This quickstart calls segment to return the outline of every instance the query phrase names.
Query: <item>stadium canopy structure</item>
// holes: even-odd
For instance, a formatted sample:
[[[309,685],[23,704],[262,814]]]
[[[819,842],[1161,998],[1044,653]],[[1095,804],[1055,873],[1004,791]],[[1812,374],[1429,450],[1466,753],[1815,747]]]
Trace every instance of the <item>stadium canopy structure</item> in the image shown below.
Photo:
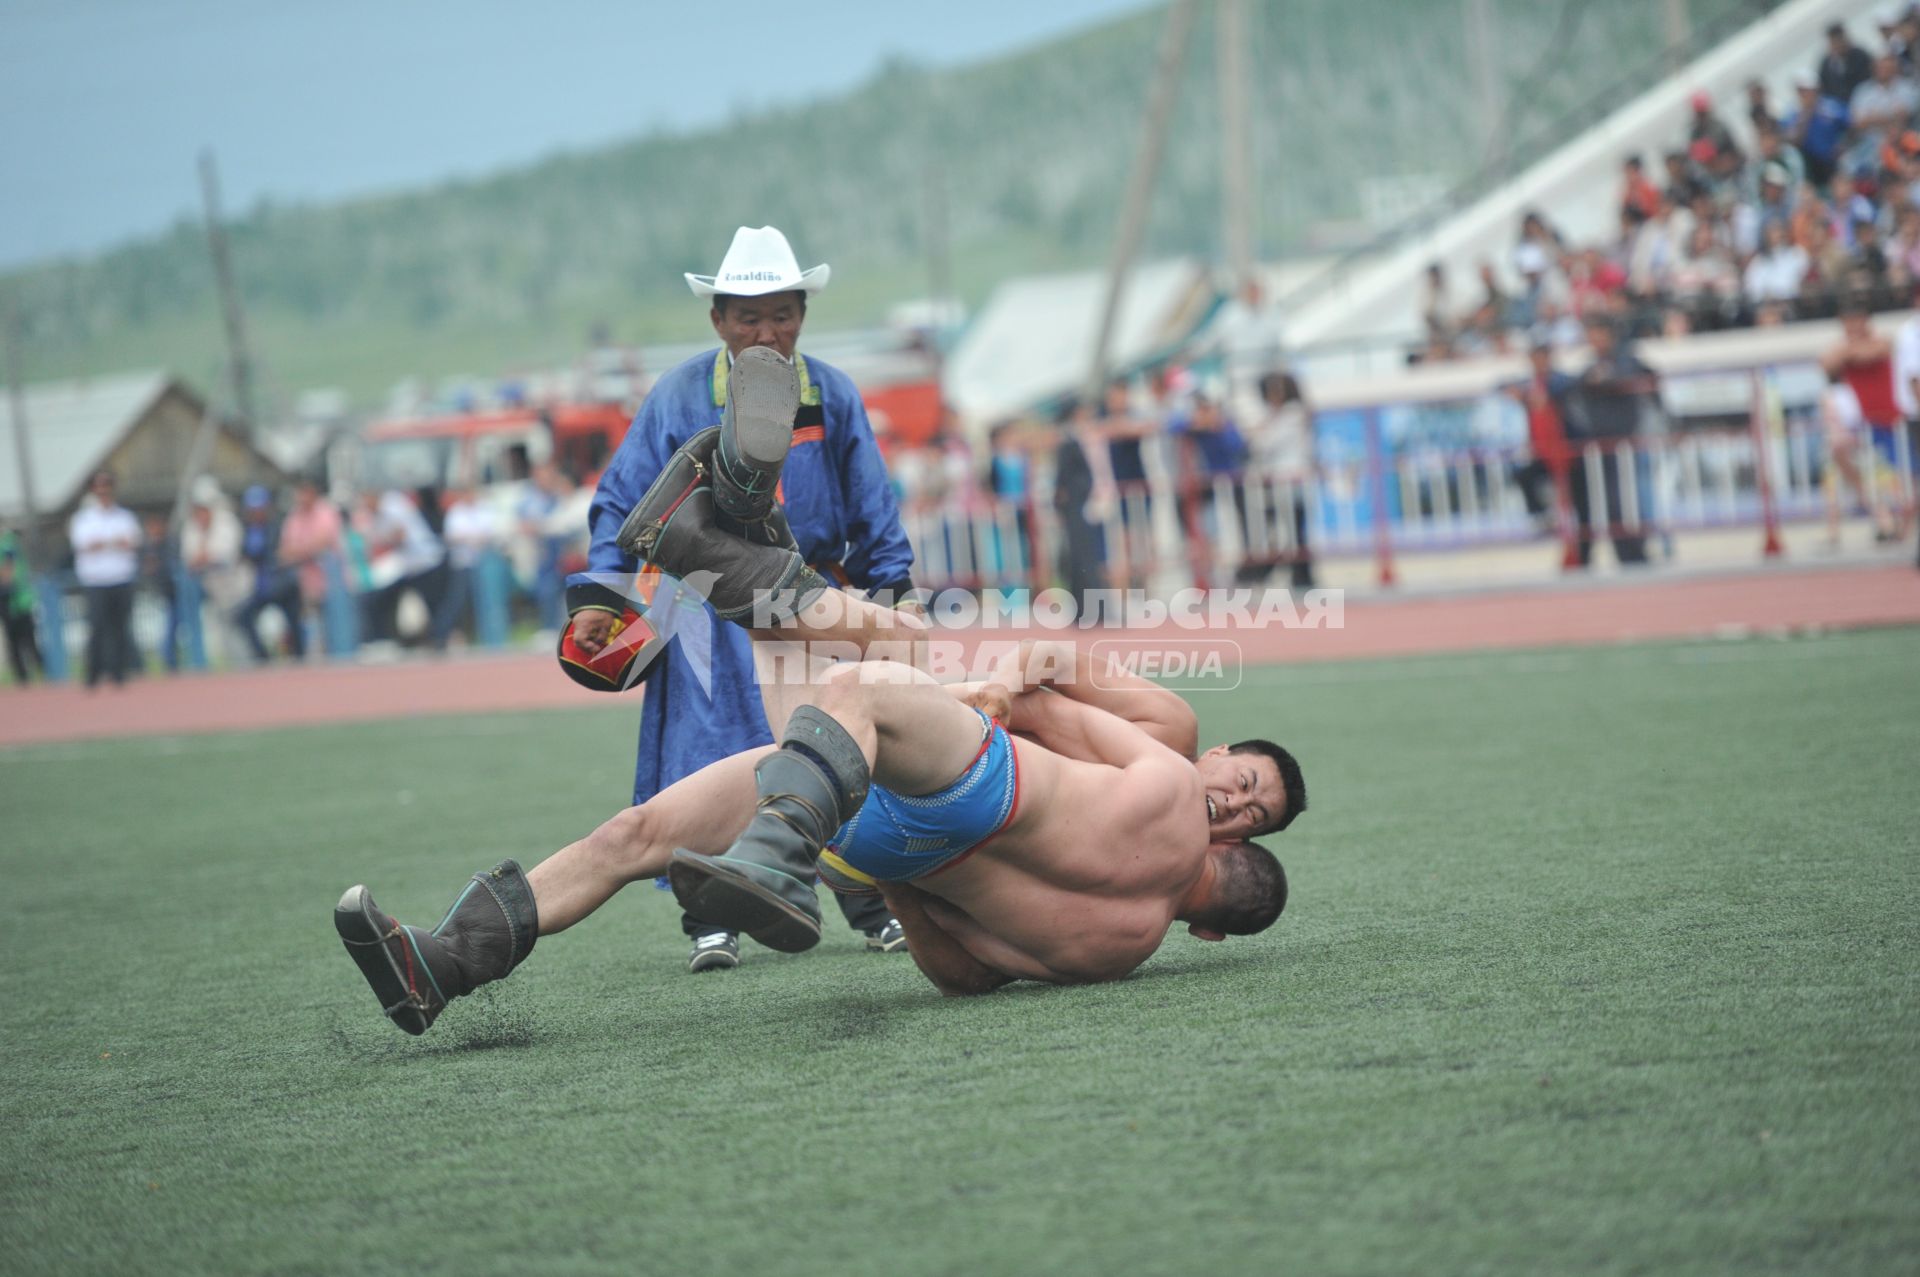
[[[983,430],[995,420],[1048,405],[1083,389],[1106,282],[1104,272],[1088,272],[1027,277],[1000,284],[957,344],[946,365],[943,387],[949,402],[970,430]],[[1214,273],[1197,259],[1181,258],[1141,264],[1132,273],[1119,314],[1109,363],[1115,375],[1125,375],[1174,357],[1207,322],[1224,297]]]

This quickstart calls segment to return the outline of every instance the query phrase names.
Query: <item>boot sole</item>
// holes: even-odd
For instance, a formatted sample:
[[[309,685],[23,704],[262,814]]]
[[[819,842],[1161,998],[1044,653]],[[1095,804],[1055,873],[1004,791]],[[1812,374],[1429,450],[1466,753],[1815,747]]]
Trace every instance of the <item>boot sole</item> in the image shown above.
[[[364,885],[356,885],[343,894],[334,911],[335,929],[390,1020],[408,1034],[416,1036],[424,1034],[434,1018],[410,984],[401,963],[394,958],[392,939],[404,939],[419,975],[431,979],[420,956],[414,950],[402,927],[397,938],[392,931],[383,929],[372,913],[375,908],[370,892]]]
[[[717,927],[744,932],[763,946],[783,952],[802,952],[817,945],[821,936],[820,922],[781,899],[778,895],[715,864],[714,859],[681,849],[675,851],[667,873],[676,898],[685,911]]]
[[[729,378],[727,434],[731,436],[741,458],[767,469],[782,463],[790,451],[800,399],[798,375],[792,364],[767,347],[754,347],[742,352],[735,360]]]

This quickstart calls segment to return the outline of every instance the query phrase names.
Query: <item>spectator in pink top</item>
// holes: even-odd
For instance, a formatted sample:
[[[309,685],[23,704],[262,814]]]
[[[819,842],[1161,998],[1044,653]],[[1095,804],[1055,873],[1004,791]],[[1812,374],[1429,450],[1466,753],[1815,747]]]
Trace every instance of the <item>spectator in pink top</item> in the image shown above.
[[[323,499],[314,480],[302,478],[296,482],[292,507],[284,518],[280,536],[279,555],[282,565],[297,571],[302,599],[307,610],[318,609],[327,592],[326,557],[340,552],[342,545],[342,522],[339,512],[331,502]]]

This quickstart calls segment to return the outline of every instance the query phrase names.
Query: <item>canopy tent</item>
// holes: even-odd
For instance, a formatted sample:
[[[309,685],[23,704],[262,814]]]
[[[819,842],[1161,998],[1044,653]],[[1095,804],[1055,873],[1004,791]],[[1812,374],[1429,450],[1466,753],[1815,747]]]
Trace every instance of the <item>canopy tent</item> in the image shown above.
[[[1107,287],[1103,271],[1021,278],[1000,285],[955,347],[945,366],[944,388],[948,401],[972,429],[983,429],[993,421],[1044,406],[1083,389]],[[1108,365],[1118,375],[1171,357],[1203,326],[1223,297],[1210,269],[1195,259],[1174,259],[1140,265],[1132,272],[1115,327]]]

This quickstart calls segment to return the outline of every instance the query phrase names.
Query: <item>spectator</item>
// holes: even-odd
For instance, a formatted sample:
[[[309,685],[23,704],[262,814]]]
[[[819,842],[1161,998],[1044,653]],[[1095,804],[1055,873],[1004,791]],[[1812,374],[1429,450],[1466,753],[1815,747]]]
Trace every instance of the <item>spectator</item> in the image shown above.
[[[1647,177],[1640,155],[1629,155],[1623,163],[1623,186],[1620,202],[1621,208],[1633,208],[1648,216],[1658,211],[1662,197],[1659,191]]]
[[[1088,593],[1104,586],[1104,534],[1101,527],[1106,512],[1098,507],[1102,489],[1111,490],[1111,478],[1102,476],[1107,467],[1107,447],[1087,407],[1070,399],[1056,415],[1054,506],[1062,531],[1060,572],[1086,615]]]
[[[1804,246],[1808,260],[1808,270],[1802,282],[1802,300],[1816,299],[1820,304],[1811,308],[1820,313],[1832,315],[1832,307],[1845,280],[1849,264],[1848,252],[1832,238],[1829,222],[1824,217],[1815,219],[1806,224]]]
[[[1905,131],[1916,110],[1920,110],[1920,86],[1903,74],[1898,59],[1890,54],[1884,54],[1874,60],[1872,78],[1856,87],[1849,100],[1850,143],[1847,154],[1854,167],[1869,167],[1877,163],[1882,147],[1889,136]]]
[[[1816,66],[1817,89],[1822,96],[1844,104],[1850,101],[1855,90],[1873,76],[1873,62],[1867,52],[1852,42],[1842,23],[1835,22],[1826,29],[1827,51]]]
[[[1843,336],[1821,361],[1829,374],[1841,376],[1852,391],[1871,436],[1873,448],[1890,469],[1897,466],[1898,448],[1896,436],[1904,427],[1900,400],[1896,392],[1894,345],[1872,329],[1865,300],[1853,292],[1842,297],[1840,312]],[[1897,502],[1890,521],[1883,511],[1876,510],[1877,541],[1888,542],[1903,538],[1912,512],[1903,500]]]
[[[1703,185],[1686,151],[1669,151],[1664,158],[1666,185],[1664,198],[1667,209],[1677,209],[1689,207],[1698,193],[1702,190]],[[1657,216],[1657,212],[1649,212],[1645,215],[1650,219]]]
[[[443,523],[448,566],[446,591],[435,617],[432,642],[436,650],[445,650],[453,630],[465,619],[473,597],[474,578],[483,557],[494,549],[500,535],[494,510],[478,497],[469,484],[451,489]]]
[[[1902,3],[1882,4],[1874,20],[1884,53],[1894,57],[1901,63],[1903,72],[1910,69],[1909,51],[1903,36],[1904,24],[1911,11],[1911,5]]]
[[[283,564],[280,553],[281,527],[273,509],[273,494],[263,485],[252,485],[243,495],[241,558],[252,567],[252,587],[234,618],[256,661],[265,665],[272,659],[258,629],[260,614],[271,607],[285,619],[286,631],[283,644],[297,661],[305,658],[306,644],[298,576]]]
[[[1518,238],[1519,243],[1536,245],[1550,258],[1556,258],[1565,248],[1559,232],[1550,226],[1537,210],[1528,210],[1523,215]]]
[[[88,493],[69,522],[69,538],[74,554],[75,574],[86,595],[88,626],[86,686],[93,688],[104,678],[123,686],[135,660],[131,630],[133,594],[142,531],[134,515],[116,502],[114,475],[102,469],[91,478]]]
[[[1846,100],[1822,95],[1814,81],[1802,78],[1795,85],[1797,105],[1782,121],[1783,136],[1802,154],[1807,178],[1816,185],[1825,185],[1837,166],[1848,123]]]
[[[1521,287],[1510,303],[1505,318],[1508,327],[1523,331],[1550,320],[1568,307],[1568,290],[1564,279],[1556,268],[1547,248],[1539,240],[1524,240],[1515,248],[1514,261],[1522,281]]]
[[[1591,363],[1568,390],[1566,419],[1569,441],[1577,445],[1600,443],[1604,450],[1599,467],[1603,488],[1600,498],[1606,534],[1612,538],[1617,561],[1623,566],[1643,565],[1648,562],[1642,525],[1627,526],[1622,493],[1623,482],[1636,482],[1631,441],[1642,432],[1644,412],[1658,385],[1653,372],[1621,343],[1610,323],[1589,323],[1586,335],[1594,353]],[[1578,566],[1589,565],[1593,544],[1603,533],[1596,524],[1589,466],[1577,463],[1569,468],[1570,494],[1580,529],[1577,551]],[[1644,513],[1645,503],[1635,503]]]
[[[1771,108],[1767,86],[1760,79],[1750,79],[1745,86],[1748,118],[1756,133],[1770,127],[1777,125],[1777,119]]]
[[[1739,296],[1739,275],[1729,252],[1719,240],[1711,224],[1703,221],[1694,225],[1684,253],[1675,264],[1669,276],[1669,294],[1677,309],[1674,313],[1685,317],[1688,326],[1680,331],[1716,327],[1725,316],[1725,303]]]
[[[1185,412],[1175,414],[1167,424],[1168,435],[1178,447],[1180,482],[1177,500],[1179,519],[1194,566],[1196,580],[1206,581],[1210,547],[1218,541],[1220,531],[1217,521],[1225,517],[1216,507],[1216,481],[1240,476],[1248,450],[1236,423],[1226,413],[1217,395],[1196,389]],[[1232,497],[1243,546],[1247,543],[1246,496],[1243,485],[1233,484]]]
[[[1697,154],[1696,149],[1704,142],[1712,148],[1710,154],[1727,153],[1737,154],[1738,150],[1728,126],[1714,113],[1711,96],[1703,91],[1695,91],[1690,98],[1691,116],[1688,135],[1690,154]]]
[[[1838,370],[1830,370],[1827,375],[1828,384],[1819,400],[1820,421],[1829,465],[1854,492],[1861,509],[1868,511],[1878,531],[1886,520],[1875,495],[1869,490],[1859,466],[1860,445],[1867,431],[1857,396]],[[1841,501],[1840,485],[1829,477],[1824,494],[1826,510],[1826,542],[1828,550],[1838,550],[1840,543]]]
[[[1725,230],[1720,208],[1712,196],[1703,192],[1697,195],[1691,207],[1673,211],[1668,222],[1669,234],[1677,252],[1675,261],[1670,262],[1669,269],[1677,264],[1677,259],[1687,256],[1696,228],[1705,227],[1724,245],[1730,242]]]
[[[1313,480],[1315,444],[1312,412],[1297,378],[1292,373],[1275,371],[1260,378],[1258,407],[1247,414],[1250,471],[1269,487],[1269,499],[1263,502],[1267,527],[1263,542],[1276,548],[1273,554],[1249,559],[1240,576],[1243,584],[1264,583],[1279,562],[1290,562],[1291,588],[1302,590],[1314,588],[1314,572],[1308,520],[1308,488]],[[1287,539],[1277,533],[1282,510],[1291,509],[1292,552],[1280,550]]]
[[[1427,266],[1424,287],[1422,313],[1429,342],[1444,342],[1451,337],[1453,325],[1453,307],[1445,268],[1442,262],[1435,260]]]
[[[1746,162],[1744,155],[1736,149],[1715,149],[1705,157],[1704,168],[1706,185],[1716,202],[1725,205],[1738,201],[1745,182]]]
[[[1627,279],[1625,270],[1617,263],[1610,260],[1596,247],[1588,247],[1573,255],[1568,281],[1571,313],[1577,318],[1611,314],[1616,308]]]
[[[1891,285],[1890,265],[1888,255],[1880,243],[1878,226],[1874,221],[1866,220],[1856,224],[1853,235],[1853,249],[1847,264],[1847,287],[1868,290],[1869,300],[1877,304],[1883,300]]]
[[[1194,472],[1208,479],[1235,474],[1241,470],[1247,458],[1247,447],[1237,424],[1226,414],[1218,397],[1205,391],[1196,391],[1186,412],[1175,416],[1168,424],[1168,433],[1189,445],[1194,455]]]
[[[1788,169],[1777,161],[1761,167],[1757,192],[1752,204],[1761,237],[1769,224],[1777,223],[1791,240],[1791,221],[1794,209],[1793,189],[1796,189]]]
[[[996,505],[1011,512],[1016,544],[1004,544],[1004,522],[996,519],[993,535],[999,578],[1008,581],[1016,580],[1024,571],[1031,576],[1032,521],[1030,508],[1032,465],[1030,432],[1019,422],[1004,421],[994,425],[989,434],[989,458],[986,476],[986,487]]]
[[[1888,210],[1897,210],[1916,206],[1920,198],[1920,186],[1916,186],[1916,180],[1920,180],[1920,132],[1908,129],[1889,137],[1881,152],[1879,182],[1882,193],[1881,202]]]
[[[1776,168],[1784,174],[1783,185],[1789,194],[1799,188],[1806,179],[1806,162],[1799,149],[1789,142],[1778,125],[1772,125],[1758,131],[1756,143],[1756,161],[1750,170],[1751,176],[1747,198],[1756,200],[1760,197],[1759,189],[1770,169]]]
[[[412,499],[397,490],[363,492],[361,506],[356,516],[365,544],[372,592],[364,599],[368,634],[395,642],[401,637],[399,610],[402,599],[412,590],[426,606],[430,621],[440,597],[445,550]]]
[[[1890,270],[1897,284],[1909,285],[1920,280],[1920,209],[1907,206],[1900,209],[1897,216],[1895,235],[1888,247]]]
[[[1808,259],[1806,251],[1791,241],[1788,223],[1784,220],[1771,220],[1764,224],[1762,250],[1749,262],[1743,281],[1746,299],[1757,309],[1772,306],[1780,307],[1784,317],[1799,296],[1802,283],[1808,272]]]
[[[172,673],[179,669],[179,638],[182,621],[177,583],[179,564],[178,544],[164,515],[151,514],[144,521],[144,534],[140,554],[140,576],[142,584],[162,605],[163,625],[160,654],[165,668]]]
[[[1576,379],[1552,367],[1552,345],[1536,338],[1529,347],[1529,375],[1525,381],[1505,387],[1507,393],[1522,404],[1527,413],[1530,454],[1527,461],[1515,468],[1514,475],[1530,514],[1538,519],[1546,517],[1555,507],[1560,486],[1565,483],[1569,455],[1565,427],[1566,399]]]
[[[330,587],[329,564],[338,561],[343,553],[343,521],[334,503],[322,497],[317,482],[308,476],[295,481],[292,506],[281,525],[278,550],[280,565],[296,574],[299,598],[306,613],[317,613],[323,606]]]
[[[1619,249],[1620,265],[1626,275],[1626,292],[1637,298],[1651,298],[1659,293],[1671,254],[1665,225],[1669,214],[1663,213],[1650,219],[1630,209],[1624,211],[1622,221],[1623,236]]]
[[[213,631],[221,644],[220,654],[225,656],[226,619],[232,615],[246,596],[247,586],[240,569],[241,526],[212,475],[201,475],[194,482],[187,518],[180,532],[180,560],[185,574],[195,582],[205,610],[217,618]]]
[[[565,589],[566,575],[561,564],[573,529],[556,525],[556,520],[570,491],[570,486],[558,468],[549,461],[535,465],[517,510],[521,531],[537,548],[534,588],[538,623],[542,630],[559,630],[566,625]]]
[[[0,625],[4,625],[10,665],[16,685],[26,686],[36,673],[44,680],[45,668],[38,642],[36,615],[36,596],[31,577],[31,570],[18,532],[10,526],[0,526]]]
[[[1901,60],[1904,73],[1913,74],[1917,70],[1916,61],[1920,53],[1920,10],[1909,3],[1890,29],[1885,27],[1887,48]]]
[[[1163,423],[1151,414],[1135,411],[1128,382],[1117,378],[1108,385],[1098,416],[1098,426],[1107,443],[1111,501],[1116,502],[1123,545],[1106,545],[1111,585],[1116,588],[1141,587],[1146,583],[1145,571],[1152,556],[1152,494],[1148,491],[1145,446],[1148,440],[1159,434]]]

